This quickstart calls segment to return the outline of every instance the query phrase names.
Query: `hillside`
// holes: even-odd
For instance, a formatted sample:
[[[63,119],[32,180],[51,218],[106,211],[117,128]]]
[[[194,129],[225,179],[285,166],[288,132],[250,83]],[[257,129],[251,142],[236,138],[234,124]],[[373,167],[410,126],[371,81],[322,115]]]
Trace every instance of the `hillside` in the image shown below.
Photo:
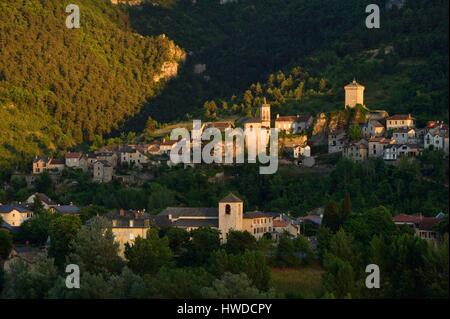
[[[380,29],[367,29],[365,25],[367,2],[358,0],[340,1],[281,1],[273,0],[262,1],[244,0],[220,5],[219,1],[198,1],[195,5],[190,1],[161,1],[165,6],[145,5],[141,7],[130,7],[132,26],[141,33],[151,35],[165,32],[191,54],[179,78],[170,84],[161,96],[151,101],[140,116],[132,120],[127,128],[133,130],[137,125],[143,127],[148,114],[160,121],[183,119],[192,115],[202,116],[204,103],[213,99],[220,108],[224,101],[236,103],[244,116],[248,113],[248,106],[241,105],[245,92],[260,83],[264,87],[274,86],[288,94],[292,90],[281,83],[268,84],[270,74],[289,73],[297,67],[309,75],[313,82],[305,82],[305,86],[316,88],[322,78],[326,82],[327,93],[310,95],[296,102],[283,93],[284,101],[280,107],[280,112],[309,110],[315,113],[342,108],[343,85],[355,77],[367,87],[367,102],[370,108],[386,108],[390,113],[403,112],[415,113],[420,119],[431,118],[448,119],[448,1],[438,0],[408,0],[401,8],[385,6],[392,1],[372,1],[380,5],[382,24]],[[271,102],[278,104],[279,100],[273,98]],[[167,105],[171,105],[170,112],[166,111]]]
[[[31,0],[27,1],[1,1],[0,9],[0,165],[12,164],[17,159],[29,159],[34,155],[74,146],[85,141],[92,141],[96,135],[105,134],[116,128],[127,118],[136,114],[144,102],[159,92],[164,85],[163,65],[167,61],[172,68],[184,57],[184,52],[165,36],[143,37],[132,31],[129,24],[128,15],[120,8],[104,0],[77,0],[81,13],[81,29],[68,30],[65,26],[66,15],[64,2]]]

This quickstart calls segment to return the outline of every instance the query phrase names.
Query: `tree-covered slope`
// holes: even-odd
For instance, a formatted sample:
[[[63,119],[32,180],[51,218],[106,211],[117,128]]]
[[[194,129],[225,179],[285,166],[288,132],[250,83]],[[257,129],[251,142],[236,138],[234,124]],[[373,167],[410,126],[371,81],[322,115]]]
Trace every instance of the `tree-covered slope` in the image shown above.
[[[81,29],[66,29],[66,3],[62,1],[0,1],[0,155],[1,163],[8,163],[19,156],[28,158],[34,154],[66,147],[88,140],[92,140],[95,135],[107,133],[118,126],[124,119],[137,113],[141,105],[162,87],[164,81],[155,82],[153,77],[161,74],[163,63],[167,61],[178,62],[183,52],[165,37],[142,37],[131,30],[126,12],[105,0],[77,0],[81,13]]]
[[[221,100],[229,101],[229,97],[236,95],[240,101],[247,89],[258,82],[265,83],[271,73],[276,73],[281,70],[287,75],[295,66],[307,71],[314,79],[326,79],[328,92],[316,98],[304,99],[296,104],[297,108],[314,109],[318,112],[342,107],[343,86],[354,77],[366,85],[367,105],[372,108],[386,108],[390,113],[411,112],[422,118],[448,119],[448,0],[406,0],[401,8],[385,6],[394,1],[384,0],[371,1],[381,7],[381,29],[369,29],[365,26],[367,1],[353,0],[344,1],[338,0],[268,0],[264,1],[248,0],[230,1],[222,6],[219,1],[197,1],[195,5],[189,0],[161,1],[165,6],[146,5],[130,8],[133,26],[142,33],[151,35],[165,32],[191,54],[181,77],[171,84],[161,96],[150,102],[139,124],[144,123],[148,114],[157,119],[165,121],[184,117],[186,113],[201,114],[204,101],[215,100],[219,106]],[[200,74],[193,74],[195,64],[206,64],[206,70]],[[282,92],[281,83],[274,83]],[[172,105],[169,113],[166,105]],[[136,120],[130,128],[136,127]],[[287,97],[286,103],[293,102]]]

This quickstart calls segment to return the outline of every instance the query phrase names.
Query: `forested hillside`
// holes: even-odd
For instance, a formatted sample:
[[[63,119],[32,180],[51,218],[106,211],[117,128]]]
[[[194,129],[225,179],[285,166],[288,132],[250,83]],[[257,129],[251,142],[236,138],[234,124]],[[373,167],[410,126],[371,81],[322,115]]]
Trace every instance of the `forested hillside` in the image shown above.
[[[130,129],[144,124],[148,115],[163,121],[179,119],[191,114],[204,115],[202,108],[205,102],[214,100],[219,109],[224,102],[237,104],[244,115],[248,112],[248,105],[242,102],[246,91],[256,87],[259,81],[262,86],[282,91],[286,89],[286,80],[293,69],[298,68],[310,75],[314,83],[305,82],[304,86],[316,87],[322,78],[327,90],[321,94],[311,94],[294,102],[288,95],[298,87],[288,88],[284,97],[289,109],[325,111],[342,107],[343,86],[355,77],[366,86],[366,101],[370,108],[386,108],[390,113],[411,112],[423,120],[429,118],[448,119],[448,0],[407,0],[402,7],[388,6],[392,1],[373,1],[381,7],[381,29],[367,29],[365,25],[367,1],[313,0],[306,1],[292,0],[268,0],[264,1],[248,0],[234,1],[221,5],[219,1],[177,1],[160,1],[161,6],[145,5],[139,8],[130,7],[132,26],[141,33],[151,35],[164,32],[190,53],[187,64],[179,78],[168,86],[162,95],[149,103],[141,117],[131,122]],[[270,73],[281,80],[270,84]],[[278,77],[279,70],[285,74],[287,78]],[[202,72],[194,72],[199,65]]]
[[[126,12],[104,0],[77,0],[81,13],[81,29],[66,29],[66,4],[62,1],[0,1],[0,165],[10,164],[19,159],[29,159],[34,155],[66,148],[93,139],[96,135],[108,133],[126,118],[135,115],[145,101],[155,95],[165,81],[154,81],[154,76],[161,75],[162,66],[165,61],[178,62],[184,53],[165,37],[144,38],[131,30]]]

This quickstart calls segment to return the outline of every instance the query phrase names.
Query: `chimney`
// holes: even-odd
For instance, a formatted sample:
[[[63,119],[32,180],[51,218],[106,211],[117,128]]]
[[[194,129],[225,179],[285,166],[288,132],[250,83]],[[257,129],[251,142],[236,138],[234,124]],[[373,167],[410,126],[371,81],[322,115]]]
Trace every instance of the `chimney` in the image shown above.
[[[122,207],[119,211],[119,215],[123,217],[124,215],[125,217],[125,211]]]

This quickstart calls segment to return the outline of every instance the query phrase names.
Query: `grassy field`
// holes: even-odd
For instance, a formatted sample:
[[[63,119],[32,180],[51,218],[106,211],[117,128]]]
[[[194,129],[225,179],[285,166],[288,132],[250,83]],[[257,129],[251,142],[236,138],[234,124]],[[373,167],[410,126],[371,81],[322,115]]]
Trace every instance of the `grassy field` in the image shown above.
[[[317,263],[309,266],[297,268],[288,268],[286,269],[272,268],[272,286],[281,297],[288,298],[316,298],[320,294],[322,269]]]

